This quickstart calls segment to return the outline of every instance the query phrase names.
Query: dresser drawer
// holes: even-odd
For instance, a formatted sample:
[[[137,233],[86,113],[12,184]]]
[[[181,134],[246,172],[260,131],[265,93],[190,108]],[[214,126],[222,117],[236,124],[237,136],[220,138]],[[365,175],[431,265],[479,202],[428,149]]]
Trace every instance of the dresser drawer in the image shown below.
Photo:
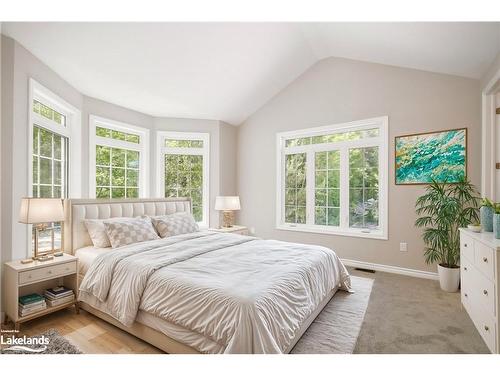
[[[494,271],[495,267],[494,263],[495,259],[493,249],[489,248],[480,242],[476,241],[474,242],[475,262],[476,267],[490,280],[493,281],[494,279]]]
[[[473,311],[474,317],[473,319],[477,329],[488,347],[492,353],[496,353],[496,327],[493,316],[490,316],[479,309]]]
[[[488,279],[479,271],[475,271],[470,282],[469,291],[475,303],[483,309],[488,315],[495,316],[496,310],[496,297],[495,286],[493,282]]]
[[[460,233],[461,256],[465,257],[471,261],[472,262],[474,262],[474,240],[470,237],[464,233]]]
[[[76,262],[70,262],[66,263],[50,266],[45,267],[29,271],[20,272],[18,276],[20,285],[25,284],[29,284],[37,281],[49,279],[70,274],[76,273]]]
[[[466,258],[464,256],[461,260],[461,269],[460,273],[461,281],[461,298],[462,304],[468,308],[470,304],[472,299],[470,290],[473,284],[473,277],[474,269],[471,262]]]

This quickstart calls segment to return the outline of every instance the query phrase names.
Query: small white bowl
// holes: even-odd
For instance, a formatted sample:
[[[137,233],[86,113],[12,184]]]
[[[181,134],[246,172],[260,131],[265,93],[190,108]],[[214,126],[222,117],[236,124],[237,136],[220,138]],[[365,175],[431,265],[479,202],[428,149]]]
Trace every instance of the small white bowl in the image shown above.
[[[469,224],[468,226],[468,230],[469,229],[474,232],[478,232],[477,233],[481,232],[481,227],[482,226],[478,225]]]

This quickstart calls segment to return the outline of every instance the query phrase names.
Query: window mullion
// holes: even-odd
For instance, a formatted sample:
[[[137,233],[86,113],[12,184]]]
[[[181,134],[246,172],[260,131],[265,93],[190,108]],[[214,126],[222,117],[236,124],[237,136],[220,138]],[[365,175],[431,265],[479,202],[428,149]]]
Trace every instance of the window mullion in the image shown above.
[[[313,150],[308,150],[306,153],[306,225],[314,225],[315,217],[315,154]]]
[[[340,148],[340,229],[347,229],[349,226],[349,166],[348,147],[344,146]]]

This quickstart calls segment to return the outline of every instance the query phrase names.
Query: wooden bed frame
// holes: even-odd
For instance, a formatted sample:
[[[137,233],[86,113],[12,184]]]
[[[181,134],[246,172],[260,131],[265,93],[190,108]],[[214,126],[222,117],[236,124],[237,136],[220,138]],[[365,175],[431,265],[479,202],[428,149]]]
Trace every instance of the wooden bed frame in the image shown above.
[[[98,199],[69,199],[65,201],[64,246],[65,252],[72,254],[79,248],[93,245],[83,225],[83,219],[104,219],[112,217],[133,217],[145,214],[152,216],[184,211],[191,211],[191,198],[160,198],[158,199],[112,199],[108,200]],[[79,306],[86,311],[170,354],[201,354],[197,350],[174,339],[157,330],[135,321],[130,327],[125,326],[111,316],[84,302],[80,301]],[[306,320],[285,352],[289,353],[310,325],[328,303],[339,288],[334,288],[324,299],[317,308]],[[79,281],[83,277],[79,275]]]

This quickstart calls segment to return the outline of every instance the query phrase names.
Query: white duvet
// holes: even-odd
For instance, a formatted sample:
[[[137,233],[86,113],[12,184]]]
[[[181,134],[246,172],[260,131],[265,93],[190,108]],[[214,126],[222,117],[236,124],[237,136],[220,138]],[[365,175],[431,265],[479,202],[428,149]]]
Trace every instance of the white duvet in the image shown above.
[[[79,290],[93,296],[105,304],[108,313],[125,325],[130,326],[135,320],[140,309],[179,326],[198,333],[221,345],[226,353],[283,353],[294,339],[302,324],[332,290],[337,287],[348,289],[350,285],[350,278],[344,266],[333,251],[324,247],[261,239],[233,234],[223,234],[211,232],[198,232],[164,239],[135,244],[112,250],[98,257],[87,272]]]

